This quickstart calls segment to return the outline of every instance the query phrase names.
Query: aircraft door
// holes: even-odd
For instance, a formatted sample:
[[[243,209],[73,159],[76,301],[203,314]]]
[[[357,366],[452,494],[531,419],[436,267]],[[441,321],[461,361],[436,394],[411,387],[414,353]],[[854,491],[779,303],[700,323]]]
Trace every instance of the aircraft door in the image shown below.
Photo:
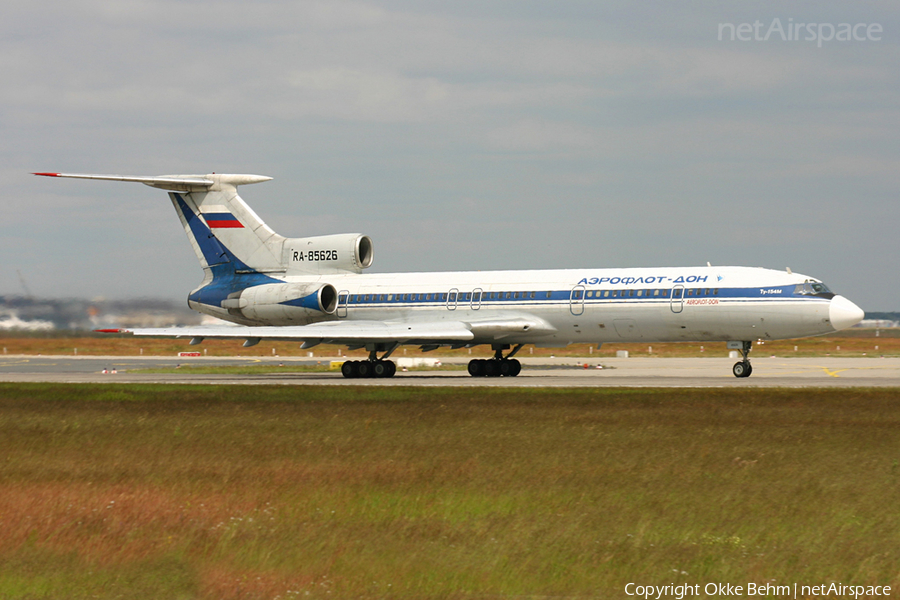
[[[585,286],[579,285],[573,288],[570,293],[570,312],[575,316],[579,316],[583,314],[584,310]]]
[[[670,299],[670,305],[672,313],[680,313],[683,311],[684,303],[684,285],[675,285],[672,289]]]
[[[476,288],[472,293],[471,306],[472,310],[479,310],[481,305],[482,298],[483,292],[482,288]]]
[[[456,309],[458,300],[459,292],[457,288],[453,288],[448,292],[447,301],[447,309],[452,311]]]
[[[347,318],[349,299],[350,295],[348,290],[344,290],[339,292],[338,297],[338,302],[336,312],[336,316],[339,318]]]

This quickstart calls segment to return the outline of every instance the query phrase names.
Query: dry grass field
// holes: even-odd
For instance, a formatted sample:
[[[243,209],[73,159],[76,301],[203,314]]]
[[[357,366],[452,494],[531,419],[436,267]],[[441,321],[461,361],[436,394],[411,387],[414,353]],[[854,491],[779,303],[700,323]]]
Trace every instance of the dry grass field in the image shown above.
[[[900,585],[900,393],[896,390],[546,390],[197,386],[82,386],[0,384],[0,598],[206,598],[210,599],[624,597],[624,584],[793,582]]]

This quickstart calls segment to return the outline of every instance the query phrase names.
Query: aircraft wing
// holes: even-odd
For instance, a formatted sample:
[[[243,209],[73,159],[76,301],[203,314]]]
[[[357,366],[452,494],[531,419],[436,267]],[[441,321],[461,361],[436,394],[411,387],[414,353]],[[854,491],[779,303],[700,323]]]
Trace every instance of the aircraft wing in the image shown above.
[[[523,316],[511,316],[478,321],[332,321],[302,326],[262,326],[258,327],[236,326],[209,326],[111,330],[119,332],[129,332],[139,336],[187,337],[194,338],[229,338],[251,340],[265,339],[304,342],[308,347],[320,343],[346,344],[350,345],[372,343],[431,344],[456,344],[478,340],[491,341],[525,333],[540,336],[557,331],[541,319]]]

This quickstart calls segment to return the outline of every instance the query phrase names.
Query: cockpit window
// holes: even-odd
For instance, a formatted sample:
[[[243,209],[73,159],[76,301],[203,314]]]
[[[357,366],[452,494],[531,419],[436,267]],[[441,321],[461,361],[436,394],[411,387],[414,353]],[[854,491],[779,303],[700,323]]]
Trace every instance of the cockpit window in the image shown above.
[[[835,294],[831,292],[829,288],[824,283],[810,280],[806,280],[803,284],[798,284],[795,289],[795,293],[803,295],[813,296],[827,298],[832,298]]]

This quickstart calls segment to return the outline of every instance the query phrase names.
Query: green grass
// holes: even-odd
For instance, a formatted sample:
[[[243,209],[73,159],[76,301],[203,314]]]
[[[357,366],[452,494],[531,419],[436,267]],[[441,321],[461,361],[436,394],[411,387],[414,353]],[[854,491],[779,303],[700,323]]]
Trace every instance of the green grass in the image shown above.
[[[541,596],[624,597],[624,584],[788,582],[900,585],[900,391],[883,389],[811,390],[572,390],[242,386],[83,386],[0,384],[0,598],[347,598],[447,598]]]

